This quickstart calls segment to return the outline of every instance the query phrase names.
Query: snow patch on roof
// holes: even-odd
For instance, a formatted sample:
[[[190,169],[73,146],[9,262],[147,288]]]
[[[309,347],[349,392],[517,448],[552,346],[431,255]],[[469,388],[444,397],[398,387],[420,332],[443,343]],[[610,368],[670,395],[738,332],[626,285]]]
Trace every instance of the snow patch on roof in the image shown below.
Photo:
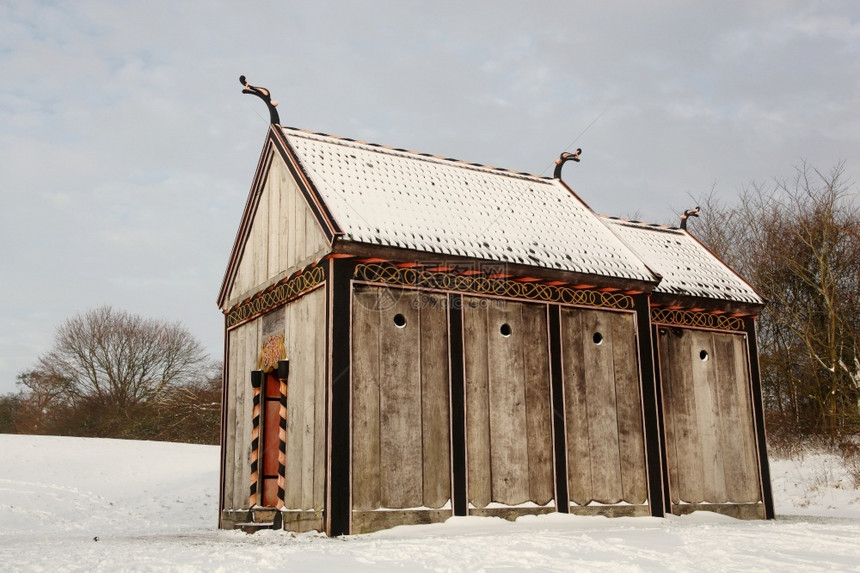
[[[345,239],[364,243],[605,276],[654,282],[656,278],[644,263],[607,228],[596,214],[558,180],[508,171],[287,128],[281,128],[303,169],[343,230]]]
[[[674,294],[757,304],[764,304],[764,300],[752,287],[684,230],[604,217],[606,223],[652,270],[663,277],[653,292],[658,293]]]

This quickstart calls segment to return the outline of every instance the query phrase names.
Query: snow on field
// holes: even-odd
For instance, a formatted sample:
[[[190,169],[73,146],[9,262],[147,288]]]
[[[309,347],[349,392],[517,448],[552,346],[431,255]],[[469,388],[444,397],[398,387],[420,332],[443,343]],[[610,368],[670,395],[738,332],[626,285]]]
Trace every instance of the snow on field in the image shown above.
[[[480,571],[515,570],[576,571],[860,571],[860,491],[854,490],[836,457],[810,454],[802,460],[771,462],[778,520],[746,522],[702,512],[678,519],[575,517],[561,514],[524,518],[513,523],[494,518],[453,518],[443,524],[403,527],[368,535],[331,539],[318,535],[264,531],[253,535],[216,530],[219,450],[215,447],[165,443],[0,434],[0,571],[249,571],[272,570],[309,571]]]

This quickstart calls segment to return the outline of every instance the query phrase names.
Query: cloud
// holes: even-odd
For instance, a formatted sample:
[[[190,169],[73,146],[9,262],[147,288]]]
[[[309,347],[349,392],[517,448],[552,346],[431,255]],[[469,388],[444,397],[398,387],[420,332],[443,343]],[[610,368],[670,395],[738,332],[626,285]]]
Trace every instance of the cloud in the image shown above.
[[[219,356],[223,323],[214,303],[269,120],[260,101],[240,94],[239,74],[273,90],[284,124],[545,175],[562,149],[583,146],[583,162],[565,171],[565,178],[597,211],[667,222],[689,205],[689,196],[716,187],[730,199],[744,184],[786,174],[802,158],[825,168],[845,158],[848,174],[858,181],[860,141],[860,6],[797,2],[715,3],[648,2],[582,3],[488,1],[285,2],[244,5],[187,0],[158,4],[84,0],[72,3],[0,3],[0,63],[6,80],[0,90],[0,301],[0,392],[9,391],[15,375],[50,345],[53,329],[66,317],[100,304],[183,321]]]

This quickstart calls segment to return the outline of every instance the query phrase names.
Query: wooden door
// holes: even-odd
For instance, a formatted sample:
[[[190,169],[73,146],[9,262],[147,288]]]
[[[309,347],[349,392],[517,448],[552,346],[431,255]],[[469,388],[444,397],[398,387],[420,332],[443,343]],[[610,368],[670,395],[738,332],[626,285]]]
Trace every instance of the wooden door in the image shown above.
[[[279,457],[280,441],[279,435],[280,419],[280,382],[275,371],[266,375],[263,396],[263,402],[262,453],[261,476],[262,494],[261,505],[267,507],[278,507],[278,496]]]
[[[571,503],[582,506],[594,502],[609,504],[619,503],[642,504],[647,501],[647,487],[638,360],[634,314],[564,307],[561,311],[562,359],[565,407],[569,496]]]
[[[484,508],[492,502],[514,505],[530,502],[543,506],[554,500],[552,412],[546,305],[463,296],[463,339],[465,374],[468,502],[475,508]]]
[[[670,492],[671,503],[750,503],[762,500],[757,462],[745,334],[664,327],[658,327],[658,343]]]

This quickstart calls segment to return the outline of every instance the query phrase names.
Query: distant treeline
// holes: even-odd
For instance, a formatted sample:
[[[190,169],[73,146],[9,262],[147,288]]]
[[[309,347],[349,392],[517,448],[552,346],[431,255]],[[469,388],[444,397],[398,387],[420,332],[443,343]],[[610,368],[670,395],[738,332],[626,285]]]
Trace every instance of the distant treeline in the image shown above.
[[[690,225],[691,232],[757,288],[769,302],[757,322],[769,441],[773,445],[797,443],[797,438],[815,435],[836,443],[860,432],[860,204],[856,186],[845,178],[842,163],[825,172],[802,163],[793,178],[764,185],[754,184],[743,190],[736,205],[721,204],[714,191],[701,199],[702,218]]]
[[[106,307],[101,307],[69,319],[58,328],[53,349],[38,358],[34,367],[18,375],[19,392],[0,396],[0,432],[171,441],[217,445],[220,432],[221,366],[207,357],[201,345],[182,324],[148,319]]]

